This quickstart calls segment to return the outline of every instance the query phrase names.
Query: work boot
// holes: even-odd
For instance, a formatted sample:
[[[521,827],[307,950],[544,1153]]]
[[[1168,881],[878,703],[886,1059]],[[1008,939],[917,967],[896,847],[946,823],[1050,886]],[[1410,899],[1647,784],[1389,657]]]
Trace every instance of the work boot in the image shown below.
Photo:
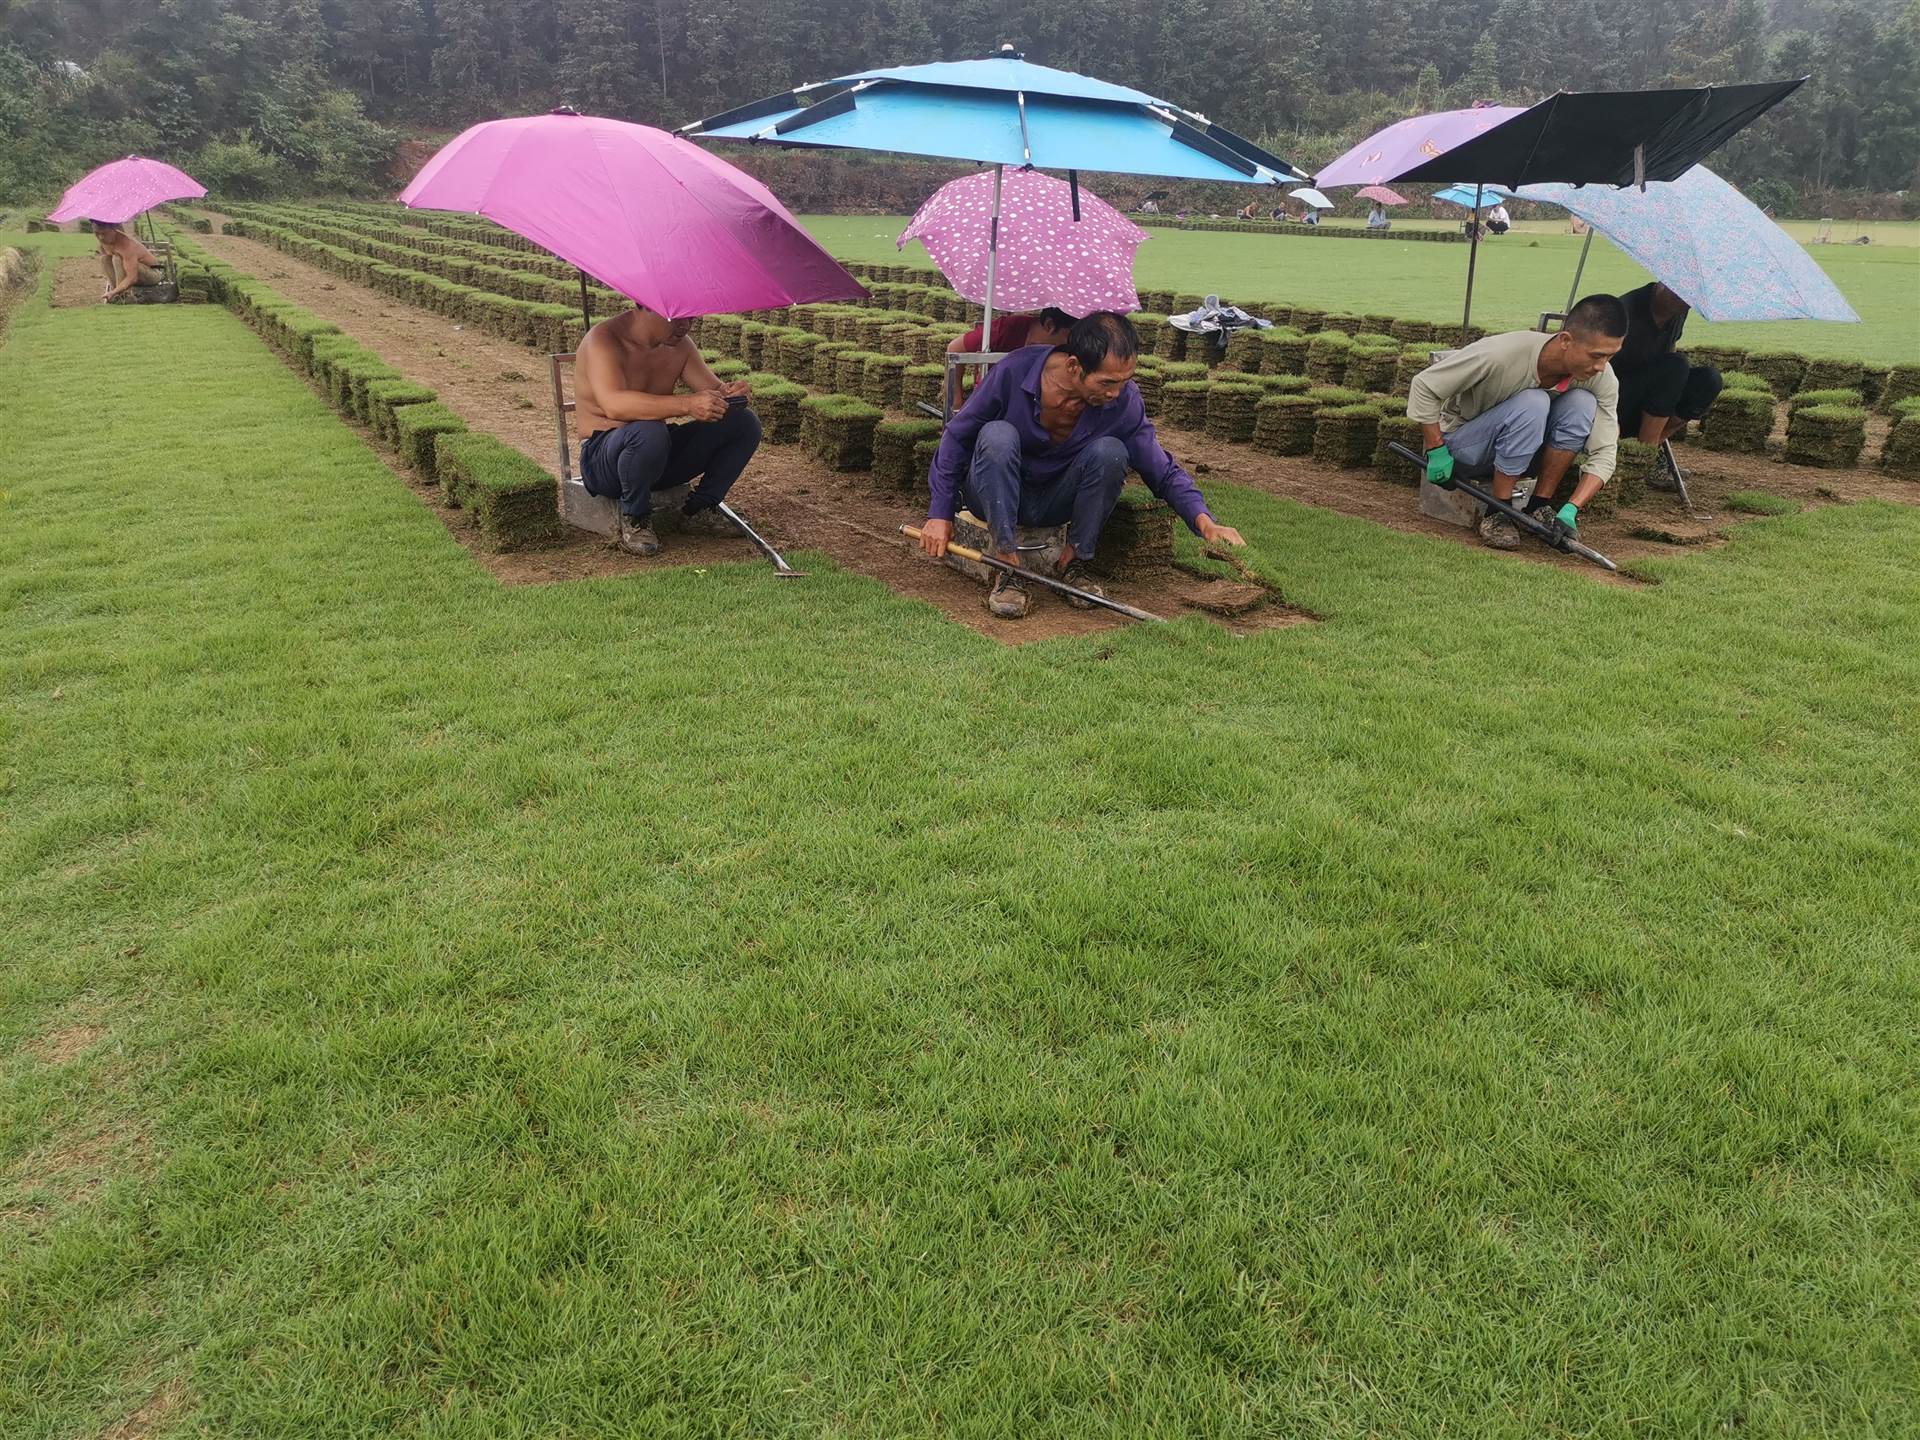
[[[620,519],[618,545],[624,552],[641,557],[651,557],[658,554],[661,547],[658,537],[650,523],[651,517],[632,518],[623,514]]]
[[[987,607],[992,614],[999,618],[1016,619],[1024,618],[1029,611],[1030,597],[1024,577],[1011,573],[1002,571],[997,573],[987,600]]]
[[[683,509],[680,514],[680,529],[689,534],[737,537],[742,533],[714,505],[696,509]]]
[[[1105,591],[1093,578],[1085,563],[1077,558],[1056,574],[1056,578],[1063,583],[1104,598]],[[1076,596],[1068,595],[1064,597],[1071,606],[1082,610],[1095,608],[1093,602]]]
[[[1481,517],[1479,524],[1479,533],[1485,546],[1499,550],[1514,550],[1520,547],[1520,535],[1518,529],[1510,519],[1497,512],[1490,511]]]

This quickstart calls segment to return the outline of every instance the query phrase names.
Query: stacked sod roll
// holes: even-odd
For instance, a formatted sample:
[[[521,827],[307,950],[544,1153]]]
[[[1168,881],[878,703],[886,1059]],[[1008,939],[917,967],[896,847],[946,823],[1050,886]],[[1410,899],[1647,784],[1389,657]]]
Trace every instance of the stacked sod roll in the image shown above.
[[[1785,458],[1788,462],[1835,469],[1850,468],[1856,465],[1865,443],[1866,410],[1857,405],[1835,404],[1815,404],[1796,409],[1790,413],[1786,435]]]
[[[873,458],[873,440],[875,428],[884,417],[884,411],[855,396],[829,393],[809,396],[801,402],[801,445],[808,455],[835,471],[856,471],[870,469]]]
[[[439,482],[449,501],[470,511],[476,517],[484,545],[495,551],[512,551],[550,542],[561,534],[554,479],[540,466],[491,435],[450,430],[434,436],[435,467]]]
[[[1221,440],[1244,443],[1252,438],[1255,424],[1255,407],[1265,393],[1262,387],[1255,383],[1222,380],[1212,383],[1206,399],[1205,429],[1209,436]]]
[[[872,468],[877,480],[902,489],[910,489],[927,476],[927,470],[917,466],[916,455],[922,442],[932,441],[936,446],[943,427],[939,420],[927,419],[883,420],[874,429],[872,441]]]
[[[1342,468],[1360,467],[1369,464],[1375,448],[1381,412],[1374,404],[1359,402],[1341,405],[1323,405],[1314,411],[1315,422],[1311,453],[1317,461]]]
[[[1287,456],[1308,454],[1313,447],[1315,430],[1315,411],[1321,407],[1310,394],[1273,394],[1263,397],[1256,405],[1255,427],[1252,442],[1254,448],[1268,454]]]

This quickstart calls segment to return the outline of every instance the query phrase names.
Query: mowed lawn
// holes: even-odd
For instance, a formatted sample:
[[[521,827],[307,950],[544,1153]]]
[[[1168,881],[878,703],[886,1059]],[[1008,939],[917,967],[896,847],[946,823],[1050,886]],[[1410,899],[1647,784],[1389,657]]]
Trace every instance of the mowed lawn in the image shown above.
[[[1751,523],[1729,547],[1657,565],[1664,584],[1633,586],[1415,537],[1224,486],[1212,498],[1319,624],[1238,639],[1200,620],[1007,649],[810,555],[804,584],[752,564],[505,590],[240,322],[213,308],[47,310],[42,282],[0,355],[0,1434],[190,1436],[1910,1436],[1916,1415],[1920,1008],[1920,509],[1866,503]]]
[[[1458,324],[1462,314],[1469,248],[1425,241],[1353,240],[1283,235],[1153,229],[1136,256],[1136,277],[1140,285],[1219,295],[1234,303],[1269,299]],[[1888,363],[1920,361],[1920,251],[1911,225],[1879,227],[1888,232],[1870,246],[1824,245],[1811,249],[1863,322],[1688,323],[1688,338],[1751,348],[1781,348]],[[1579,263],[1582,238],[1558,232],[1520,232],[1483,242],[1476,267],[1474,321],[1489,328],[1531,328],[1542,311],[1563,309]],[[804,223],[837,257],[856,261],[931,264],[918,240],[899,251],[893,242],[907,223],[906,217],[807,216]],[[1624,290],[1646,283],[1649,274],[1598,235],[1581,279],[1580,293]],[[1836,234],[1851,233],[1847,222],[1836,223]]]

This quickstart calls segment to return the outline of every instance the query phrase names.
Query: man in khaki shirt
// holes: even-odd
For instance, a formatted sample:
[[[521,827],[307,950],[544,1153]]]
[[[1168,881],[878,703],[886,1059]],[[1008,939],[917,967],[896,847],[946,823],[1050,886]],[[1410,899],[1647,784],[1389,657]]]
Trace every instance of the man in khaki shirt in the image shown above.
[[[1521,477],[1538,475],[1527,512],[1576,532],[1579,512],[1613,474],[1618,437],[1618,385],[1608,363],[1623,343],[1628,324],[1626,307],[1616,295],[1592,295],[1573,306],[1560,333],[1524,331],[1491,336],[1446,355],[1414,378],[1406,414],[1422,424],[1429,481],[1450,488],[1455,473],[1468,480],[1491,476],[1493,497],[1510,502]],[[1516,549],[1520,535],[1510,519],[1491,511],[1479,522],[1482,540],[1495,549]],[[1584,446],[1588,460],[1569,502],[1554,504],[1573,457]]]

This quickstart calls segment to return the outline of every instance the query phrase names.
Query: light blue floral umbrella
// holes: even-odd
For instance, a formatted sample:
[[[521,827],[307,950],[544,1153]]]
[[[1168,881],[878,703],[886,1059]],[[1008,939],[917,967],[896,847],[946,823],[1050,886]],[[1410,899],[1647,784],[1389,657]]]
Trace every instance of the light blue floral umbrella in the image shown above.
[[[1710,321],[1818,320],[1857,323],[1860,319],[1831,280],[1802,247],[1733,186],[1700,164],[1671,181],[1650,181],[1644,189],[1554,184],[1528,184],[1517,191],[1519,198],[1558,205],[1579,216]],[[1581,270],[1576,270],[1573,289],[1577,292]]]

